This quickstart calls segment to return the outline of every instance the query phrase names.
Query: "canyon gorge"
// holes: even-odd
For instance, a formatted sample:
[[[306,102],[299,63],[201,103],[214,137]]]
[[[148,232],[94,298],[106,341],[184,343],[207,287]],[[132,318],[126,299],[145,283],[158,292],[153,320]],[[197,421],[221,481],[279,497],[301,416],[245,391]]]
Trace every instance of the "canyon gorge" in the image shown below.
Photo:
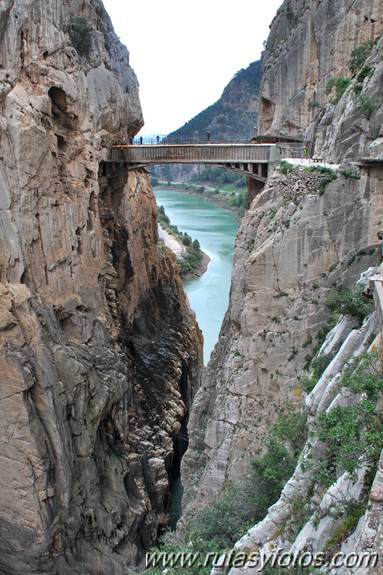
[[[338,385],[349,362],[370,349],[381,349],[381,317],[374,311],[362,322],[351,313],[342,313],[329,328],[328,297],[340,288],[352,288],[364,272],[363,290],[371,274],[380,272],[381,246],[376,234],[383,226],[383,59],[382,0],[284,0],[273,21],[261,63],[263,72],[259,98],[258,133],[301,139],[312,157],[326,162],[326,170],[316,163],[277,165],[242,219],[236,241],[229,306],[211,360],[203,370],[202,335],[185,296],[174,255],[158,242],[157,207],[147,171],[107,162],[112,147],[136,135],[143,125],[137,79],[130,65],[128,51],[117,38],[101,0],[4,0],[0,7],[0,408],[0,574],[119,575],[135,571],[167,526],[172,478],[180,469],[184,486],[182,532],[197,512],[247,474],[253,459],[264,453],[270,427],[281,413],[305,413],[308,437],[291,478],[262,520],[241,532],[234,548],[246,551],[321,551],[342,526],[345,504],[369,499],[352,529],[336,542],[341,550],[380,551],[382,544],[383,467],[368,465],[368,449],[352,473],[339,468],[330,485],[322,485],[306,462],[319,462],[325,451],[319,435],[320,421],[337,406],[356,406],[363,395]],[[323,354],[332,358],[310,391],[302,383],[313,359]],[[337,575],[375,573],[357,568],[336,570]],[[250,567],[226,568],[233,575],[257,572]],[[188,432],[189,446],[184,456],[179,441]],[[296,502],[306,513],[298,515]],[[381,405],[373,417],[381,418]]]

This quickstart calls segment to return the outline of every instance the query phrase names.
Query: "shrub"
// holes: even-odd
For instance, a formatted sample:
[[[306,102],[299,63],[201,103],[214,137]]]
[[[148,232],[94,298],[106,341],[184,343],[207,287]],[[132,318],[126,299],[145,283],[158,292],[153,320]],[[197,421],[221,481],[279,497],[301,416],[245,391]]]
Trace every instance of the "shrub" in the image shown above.
[[[383,444],[383,416],[378,406],[383,390],[382,363],[375,353],[361,355],[344,373],[340,381],[340,386],[346,387],[361,395],[362,400],[353,405],[345,406],[337,406],[328,412],[322,413],[319,417],[319,423],[318,436],[326,445],[324,457],[313,466],[313,479],[327,486],[331,484],[343,472],[353,473],[359,464],[360,459],[364,457],[375,465],[379,459]]]
[[[366,115],[366,116],[369,120],[374,111],[378,109],[379,105],[375,100],[368,95],[363,93],[360,93],[357,97],[358,99],[357,108]]]
[[[338,173],[342,174],[345,178],[350,179],[358,180],[361,178],[360,174],[350,170],[340,169],[339,168]]]
[[[343,76],[335,76],[328,81],[324,92],[328,95],[335,89],[335,95],[331,101],[334,104],[338,103],[341,98],[346,90],[348,86],[351,82],[350,78]]]
[[[187,233],[183,233],[182,236],[182,240],[181,240],[183,245],[186,246],[191,246],[192,244],[192,239]]]
[[[326,304],[330,310],[337,314],[348,314],[358,318],[360,325],[366,316],[367,317],[374,309],[374,305],[372,301],[364,297],[362,286],[356,284],[350,288],[342,287],[334,294],[326,298]]]
[[[222,548],[230,546],[254,523],[263,518],[269,506],[277,500],[282,489],[294,470],[296,465],[297,459],[306,440],[306,418],[302,413],[281,414],[270,431],[270,436],[266,443],[266,452],[252,462],[250,473],[237,482],[230,483],[220,498],[215,500],[207,507],[198,512],[193,519],[190,534],[192,539],[199,538],[203,540],[209,539]]]
[[[162,205],[158,207],[158,216],[157,214],[158,221],[163,228],[166,229],[170,224],[170,220],[169,218],[165,213],[164,205],[163,207]]]
[[[181,534],[169,535],[174,541],[165,543],[159,550],[171,553],[198,551],[202,553],[220,553],[229,547],[252,525],[263,517],[269,507],[278,497],[283,486],[294,470],[299,453],[306,439],[306,420],[304,415],[300,413],[281,414],[271,429],[265,453],[254,461],[248,474],[237,481],[229,484],[220,497],[198,512],[191,519],[187,528]],[[204,575],[210,573],[211,567],[202,569],[197,564],[192,567],[172,568],[171,572],[177,575]],[[150,575],[158,575],[163,572],[163,566],[144,572]]]
[[[320,187],[318,188],[318,192],[321,196],[324,193],[328,184],[337,179],[337,172],[331,168],[323,166],[310,166],[304,168],[305,172],[318,172],[324,174],[324,176],[321,180]]]
[[[301,378],[301,383],[304,390],[308,393],[312,391],[327,367],[335,356],[335,350],[333,352],[319,356],[313,358],[309,367],[310,371],[310,374],[304,374]]]
[[[320,195],[323,195],[325,192],[327,185],[338,178],[335,172],[330,173],[326,177],[322,179],[321,184],[318,191]]]
[[[364,64],[367,59],[371,53],[372,49],[374,45],[378,39],[374,41],[370,40],[366,41],[356,48],[352,50],[350,59],[348,62],[348,66],[352,74],[355,74]]]
[[[81,55],[88,55],[90,51],[91,45],[91,27],[87,19],[81,16],[77,16],[72,18],[71,22],[70,35],[71,41],[77,52]]]
[[[286,175],[293,170],[294,166],[288,162],[284,160],[283,159],[280,163],[279,168],[280,173]]]
[[[357,80],[359,83],[363,83],[364,79],[371,74],[373,70],[371,67],[367,66],[363,66],[363,67],[358,74],[357,79]]]
[[[163,229],[175,236],[175,238],[183,244],[186,248],[186,250],[181,257],[176,260],[179,265],[181,278],[192,272],[196,271],[202,259],[202,252],[198,240],[194,240],[194,242],[188,233],[180,232],[177,226],[171,224],[169,217],[166,215],[164,207],[162,205],[158,207],[158,217],[157,215],[158,222]]]
[[[339,550],[340,546],[353,532],[359,520],[366,510],[367,504],[367,500],[365,497],[363,501],[350,500],[342,505],[343,509],[342,510],[343,519],[339,527],[335,531],[325,545],[326,552],[326,556],[329,560],[334,556],[336,551]]]
[[[247,202],[247,190],[243,190],[235,194],[234,192],[228,199],[228,203],[230,207],[236,207],[240,208],[241,207],[245,207]]]
[[[313,110],[321,107],[320,102],[313,98],[308,101],[308,108],[309,110]]]

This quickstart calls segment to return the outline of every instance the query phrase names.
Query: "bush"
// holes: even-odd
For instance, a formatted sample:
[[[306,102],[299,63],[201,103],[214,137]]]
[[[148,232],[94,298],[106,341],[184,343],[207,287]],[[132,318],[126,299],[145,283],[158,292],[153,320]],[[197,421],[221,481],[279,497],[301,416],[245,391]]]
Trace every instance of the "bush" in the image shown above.
[[[339,169],[338,172],[346,178],[349,179],[359,180],[361,178],[360,174],[355,172],[351,170]]]
[[[319,417],[318,438],[326,443],[326,447],[323,459],[313,466],[313,478],[326,486],[330,485],[339,476],[344,472],[353,473],[358,466],[361,458],[365,458],[375,465],[379,459],[383,444],[383,417],[378,405],[382,397],[383,386],[382,367],[382,362],[375,353],[361,355],[344,373],[340,381],[340,386],[347,387],[361,396],[362,400],[353,405],[345,406],[337,406],[328,412],[322,413]]]
[[[303,389],[309,394],[314,388],[327,367],[335,356],[335,352],[331,352],[330,354],[325,354],[314,358],[309,366],[310,374],[306,374],[301,377],[301,381]]]
[[[150,179],[151,185],[154,187],[159,185],[159,181],[157,177],[153,176],[151,176]]]
[[[158,207],[158,214],[157,216],[159,224],[165,229],[170,225],[170,220],[169,218],[165,213],[164,205],[163,207],[162,205]]]
[[[328,96],[333,90],[335,87],[335,95],[331,101],[334,104],[338,103],[341,98],[346,90],[348,86],[351,82],[350,78],[343,76],[335,76],[328,81],[325,90],[325,92]]]
[[[237,193],[237,194],[233,193],[228,199],[228,205],[231,207],[236,207],[238,208],[245,207],[247,203],[247,190],[243,190],[243,191]]]
[[[77,52],[81,55],[88,55],[90,51],[91,47],[91,27],[87,19],[81,16],[77,16],[72,18],[71,22],[70,35],[71,41]]]
[[[252,525],[263,518],[269,506],[277,500],[283,487],[294,471],[300,452],[306,440],[306,417],[301,413],[281,414],[270,431],[270,436],[266,443],[266,452],[252,462],[250,473],[239,481],[229,484],[221,497],[196,514],[193,523],[194,535],[198,534],[201,539],[210,539],[216,544],[223,548],[233,545],[238,538]]]
[[[370,55],[374,45],[377,41],[367,40],[360,45],[356,48],[352,50],[350,59],[348,62],[348,66],[350,70],[353,75],[363,66],[366,60]]]
[[[308,108],[309,110],[313,110],[321,107],[320,102],[313,98],[308,101]]]
[[[169,217],[166,215],[164,207],[162,205],[158,207],[158,214],[157,216],[158,222],[162,228],[172,235],[187,248],[182,256],[177,261],[180,267],[180,272],[181,278],[192,272],[196,271],[202,259],[202,252],[198,240],[192,240],[191,236],[184,232],[180,232],[177,226],[171,224]]]
[[[279,168],[280,173],[286,175],[293,170],[294,166],[288,162],[284,160],[283,159],[280,163]]]
[[[358,110],[359,110],[366,115],[367,119],[371,119],[370,118],[374,111],[378,109],[379,105],[375,100],[368,95],[363,93],[360,93],[357,97],[358,100],[357,105]]]
[[[187,528],[181,534],[169,535],[174,541],[165,543],[160,549],[169,553],[188,552],[217,553],[217,557],[235,542],[256,522],[263,518],[269,506],[276,501],[286,481],[291,475],[295,467],[300,451],[306,440],[306,420],[304,415],[300,413],[281,414],[271,429],[265,453],[254,461],[248,474],[237,481],[229,484],[220,497],[198,512],[191,519]],[[212,567],[200,568],[197,563],[194,567],[171,568],[171,573],[177,575],[208,575]],[[160,575],[165,570],[163,566],[145,571],[148,575]]]
[[[185,246],[191,246],[192,244],[192,239],[187,233],[183,233],[182,236],[182,244]]]
[[[312,166],[306,167],[304,169],[305,172],[318,172],[324,174],[325,177],[322,178],[318,191],[321,196],[324,193],[328,184],[337,179],[337,172],[330,168],[323,166]]]
[[[331,311],[337,314],[348,314],[358,318],[360,325],[366,316],[373,312],[374,306],[373,302],[365,297],[363,294],[364,291],[361,285],[356,284],[350,288],[344,287],[340,288],[336,293],[328,297],[325,302]]]
[[[359,520],[366,511],[367,503],[367,498],[359,502],[355,500],[350,500],[342,505],[342,510],[343,519],[339,527],[335,531],[325,545],[326,553],[326,557],[330,560],[340,548],[341,544],[352,534]]]

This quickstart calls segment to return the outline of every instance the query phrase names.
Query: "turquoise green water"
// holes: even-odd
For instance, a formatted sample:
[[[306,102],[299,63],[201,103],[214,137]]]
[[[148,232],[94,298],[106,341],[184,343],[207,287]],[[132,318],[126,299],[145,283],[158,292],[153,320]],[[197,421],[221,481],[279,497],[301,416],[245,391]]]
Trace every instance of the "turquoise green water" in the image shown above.
[[[194,239],[198,239],[202,249],[211,259],[207,272],[200,277],[185,282],[185,290],[188,296],[191,307],[195,312],[204,336],[204,360],[206,364],[213,348],[218,339],[219,332],[228,304],[234,243],[239,223],[234,214],[217,205],[197,197],[170,190],[157,188],[155,192],[158,205],[163,205],[168,216],[173,224],[177,225],[180,231],[186,232]]]

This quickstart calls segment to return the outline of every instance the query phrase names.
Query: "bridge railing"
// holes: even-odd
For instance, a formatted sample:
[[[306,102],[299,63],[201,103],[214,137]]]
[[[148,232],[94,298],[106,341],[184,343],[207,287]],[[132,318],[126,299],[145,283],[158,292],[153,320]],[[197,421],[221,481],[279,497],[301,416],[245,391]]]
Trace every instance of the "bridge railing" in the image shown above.
[[[160,145],[169,144],[183,145],[186,144],[203,144],[207,143],[222,144],[238,143],[243,144],[250,143],[250,140],[244,140],[243,138],[231,139],[223,140],[225,139],[215,139],[213,138],[207,139],[207,137],[193,137],[189,138],[175,137],[159,137],[151,137],[149,138],[143,137],[141,142],[141,137],[135,137],[133,141],[128,143],[135,145],[153,145],[162,144]]]

